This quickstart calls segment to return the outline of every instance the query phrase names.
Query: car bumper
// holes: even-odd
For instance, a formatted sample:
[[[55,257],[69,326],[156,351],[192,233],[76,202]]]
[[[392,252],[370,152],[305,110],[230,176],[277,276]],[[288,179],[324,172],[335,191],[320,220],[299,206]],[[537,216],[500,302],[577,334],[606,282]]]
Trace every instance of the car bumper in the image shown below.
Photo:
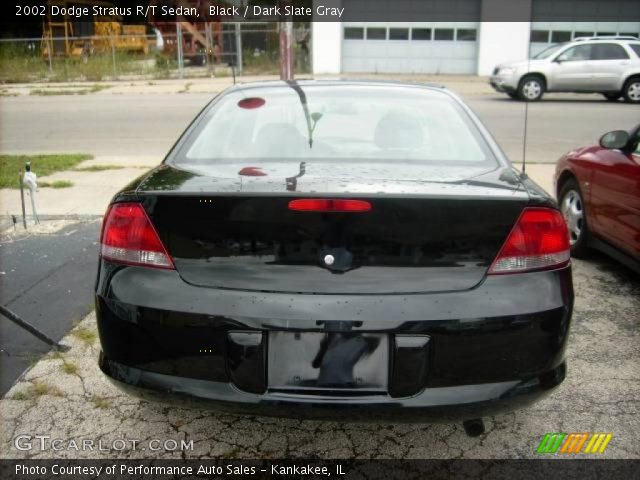
[[[186,284],[176,272],[132,267],[115,267],[102,264],[96,297],[98,325],[102,347],[100,366],[102,371],[126,391],[165,401],[209,401],[218,409],[272,415],[364,419],[383,416],[398,419],[474,418],[521,407],[545,395],[561,383],[565,375],[564,352],[569,329],[573,299],[570,267],[549,272],[488,277],[472,290],[418,295],[298,295],[246,292],[196,287]],[[351,335],[372,334],[388,340],[388,352],[376,367],[386,372],[385,386],[381,391],[322,389],[311,392],[295,388],[274,388],[268,351],[278,331],[331,335],[344,330],[346,324]],[[295,356],[286,363],[296,364]]]
[[[490,85],[498,92],[503,93],[515,93],[517,90],[517,83],[516,79],[512,76],[496,75],[492,75],[489,80]]]

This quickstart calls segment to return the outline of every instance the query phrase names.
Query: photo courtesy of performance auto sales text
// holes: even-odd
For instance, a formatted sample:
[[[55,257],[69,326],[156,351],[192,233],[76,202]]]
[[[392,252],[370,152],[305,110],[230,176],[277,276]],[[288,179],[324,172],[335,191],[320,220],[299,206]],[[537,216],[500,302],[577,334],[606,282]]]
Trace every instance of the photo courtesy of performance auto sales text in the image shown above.
[[[344,476],[345,474],[340,463],[331,466],[293,465],[285,465],[271,464],[268,468],[238,464],[222,466],[211,466],[201,465],[197,467],[189,465],[164,467],[142,466],[133,466],[126,464],[116,464],[90,466],[68,465],[61,465],[54,463],[49,467],[40,465],[28,466],[17,463],[15,467],[15,474],[27,477],[38,475],[44,475],[52,477],[81,476],[88,476],[92,478],[102,478],[107,476],[156,475],[183,475],[206,476],[214,475],[221,476],[231,475],[236,476],[241,475],[298,476],[312,477],[317,476]]]
[[[0,38],[0,480],[229,478],[452,479],[640,479],[640,25],[639,0],[31,0],[3,4]]]

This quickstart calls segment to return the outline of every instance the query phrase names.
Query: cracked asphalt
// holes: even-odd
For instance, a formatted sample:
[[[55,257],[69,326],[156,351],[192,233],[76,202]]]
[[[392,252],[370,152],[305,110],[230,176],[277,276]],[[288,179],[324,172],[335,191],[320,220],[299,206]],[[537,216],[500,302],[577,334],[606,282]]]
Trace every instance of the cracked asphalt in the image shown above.
[[[568,352],[568,378],[552,395],[528,409],[486,419],[487,432],[479,438],[467,438],[460,424],[417,424],[363,423],[342,423],[221,414],[195,407],[173,406],[139,400],[122,393],[108,382],[97,367],[99,343],[95,334],[95,315],[90,313],[65,339],[73,348],[63,355],[50,353],[25,373],[0,402],[0,415],[3,425],[0,458],[246,458],[499,458],[535,458],[535,448],[545,432],[613,432],[613,439],[603,455],[579,455],[580,458],[640,458],[640,284],[640,278],[604,256],[596,254],[589,261],[574,260],[576,300]],[[21,450],[16,447],[16,436],[31,435],[32,449]],[[71,448],[69,444],[81,446],[83,440],[93,441],[94,449]],[[53,439],[64,439],[61,451],[50,448]],[[43,450],[35,435],[46,436]],[[182,441],[188,446],[184,451],[176,446]]]

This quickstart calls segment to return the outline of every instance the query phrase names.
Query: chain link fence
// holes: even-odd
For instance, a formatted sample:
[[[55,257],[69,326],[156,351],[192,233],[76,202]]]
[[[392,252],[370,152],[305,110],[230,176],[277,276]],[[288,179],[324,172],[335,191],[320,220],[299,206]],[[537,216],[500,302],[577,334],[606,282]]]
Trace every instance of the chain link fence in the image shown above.
[[[44,36],[40,38],[0,39],[0,83],[98,81],[207,77],[216,76],[279,74],[279,36],[278,23],[225,23],[215,32],[207,32],[195,40],[197,34],[175,22],[161,31],[149,29],[146,34],[128,35],[125,29],[118,35],[67,36]],[[310,70],[310,35],[307,27],[296,27],[296,72],[307,74]]]

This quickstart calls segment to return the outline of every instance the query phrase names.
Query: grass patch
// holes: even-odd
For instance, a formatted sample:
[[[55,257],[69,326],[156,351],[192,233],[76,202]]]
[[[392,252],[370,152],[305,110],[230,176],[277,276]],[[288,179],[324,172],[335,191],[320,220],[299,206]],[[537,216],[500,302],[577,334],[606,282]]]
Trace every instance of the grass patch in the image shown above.
[[[190,82],[185,84],[183,89],[178,91],[177,93],[185,93],[189,92],[190,89],[193,84],[193,83]]]
[[[63,360],[61,367],[62,371],[67,374],[73,375],[77,374],[78,368],[78,366],[74,363],[68,360],[64,359]]]
[[[42,185],[44,188],[44,186],[56,189],[60,189],[72,187],[73,186],[73,182],[66,180],[57,180],[49,183],[45,182],[43,182],[47,185]]]
[[[93,403],[96,408],[105,409],[111,407],[111,401],[108,399],[104,397],[99,396],[95,396],[91,399]]]
[[[49,88],[41,89],[35,89],[30,91],[30,95],[50,96],[59,95],[83,95],[97,92],[111,87],[108,86],[95,84],[88,88],[64,89],[53,89]]]
[[[56,350],[53,350],[48,354],[49,358],[57,360],[64,360],[64,356],[63,355],[60,351]]]
[[[29,397],[25,391],[19,391],[14,394],[12,398],[14,400],[23,401],[28,399]]]
[[[41,188],[53,188],[57,189],[66,188],[73,186],[73,182],[66,180],[55,180],[57,181],[50,182],[42,181],[38,181],[38,187]]]
[[[69,170],[81,162],[87,160],[93,159],[93,155],[79,153],[77,154],[30,155],[0,155],[0,188],[19,188],[19,174],[24,171],[25,162],[30,161],[32,169],[39,177],[46,176],[59,171]],[[41,184],[40,186],[46,186]]]
[[[72,330],[71,335],[88,345],[92,345],[95,341],[97,337],[97,335],[95,331],[91,329],[83,327]]]
[[[85,172],[96,172],[108,170],[113,170],[122,169],[126,167],[119,165],[104,165],[100,164],[98,165],[93,165],[85,167],[78,167],[73,169],[74,171]]]
[[[19,83],[42,80],[55,81],[80,81],[97,82],[115,79],[120,75],[153,75],[175,65],[175,61],[165,60],[159,63],[152,54],[146,55],[132,52],[116,51],[115,62],[111,51],[97,52],[84,61],[80,58],[72,57],[53,57],[50,68],[48,59],[44,56],[38,41],[33,50],[26,50],[24,42],[11,44],[2,42],[0,46],[0,82]],[[161,58],[165,56],[158,54]]]
[[[74,95],[80,92],[80,90],[69,90],[71,89],[64,90],[42,89],[35,89],[30,91],[30,95],[46,96],[69,95]]]
[[[14,394],[13,397],[14,400],[31,400],[45,395],[62,397],[63,396],[62,392],[56,387],[51,385],[44,382],[34,382],[26,388]]]

